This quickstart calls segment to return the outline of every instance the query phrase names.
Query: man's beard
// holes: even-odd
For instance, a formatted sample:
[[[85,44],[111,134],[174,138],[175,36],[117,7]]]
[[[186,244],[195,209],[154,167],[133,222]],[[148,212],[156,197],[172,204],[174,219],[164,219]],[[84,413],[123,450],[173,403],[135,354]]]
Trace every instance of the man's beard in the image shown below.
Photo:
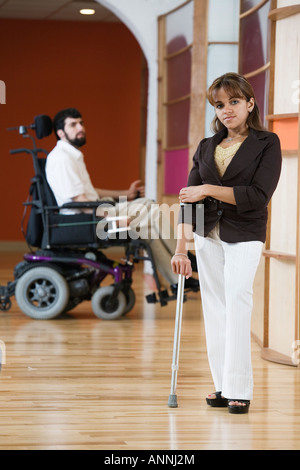
[[[79,148],[86,144],[86,138],[85,134],[83,137],[75,137],[74,139],[70,139],[68,135],[65,133],[67,139],[70,144],[74,146]]]
[[[70,141],[71,144],[79,148],[80,147],[82,147],[86,142],[86,137],[84,136],[85,137],[77,138],[76,138]]]

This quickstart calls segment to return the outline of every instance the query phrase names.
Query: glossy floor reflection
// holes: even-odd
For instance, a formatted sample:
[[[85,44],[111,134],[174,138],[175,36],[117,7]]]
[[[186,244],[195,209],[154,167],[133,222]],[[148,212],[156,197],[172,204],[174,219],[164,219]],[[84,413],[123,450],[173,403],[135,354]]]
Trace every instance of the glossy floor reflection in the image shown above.
[[[97,319],[92,312],[89,302],[81,305],[68,315],[52,321],[33,321],[20,312],[14,300],[11,311],[0,313],[0,338],[2,346],[2,368],[0,376],[0,449],[51,449],[162,450],[247,449],[300,449],[300,372],[298,368],[271,363],[261,359],[259,346],[253,342],[253,361],[255,388],[255,396],[248,415],[238,416],[229,414],[226,409],[213,409],[206,406],[205,395],[213,391],[213,387],[207,361],[200,299],[198,294],[191,294],[184,307],[177,392],[179,408],[173,409],[167,407],[170,388],[175,309],[174,302],[165,307],[147,304],[144,297],[152,288],[139,265],[134,275],[134,285],[137,301],[131,313],[120,320],[110,322]],[[0,284],[10,281],[13,267],[19,260],[18,254],[1,253]]]

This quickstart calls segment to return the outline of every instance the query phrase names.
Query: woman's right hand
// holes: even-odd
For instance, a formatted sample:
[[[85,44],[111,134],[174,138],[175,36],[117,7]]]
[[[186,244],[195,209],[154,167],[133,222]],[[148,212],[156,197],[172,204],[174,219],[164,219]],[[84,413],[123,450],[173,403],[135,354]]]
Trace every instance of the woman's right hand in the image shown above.
[[[171,263],[172,269],[175,274],[180,274],[184,275],[187,279],[191,277],[192,275],[192,271],[191,262],[189,258],[185,255],[181,254],[176,254],[171,258]]]

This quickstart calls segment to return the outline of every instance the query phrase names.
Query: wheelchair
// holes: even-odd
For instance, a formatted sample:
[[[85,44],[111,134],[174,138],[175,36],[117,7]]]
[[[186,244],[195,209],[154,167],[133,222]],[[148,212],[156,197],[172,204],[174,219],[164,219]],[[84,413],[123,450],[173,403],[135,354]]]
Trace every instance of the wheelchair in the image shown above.
[[[38,320],[48,320],[56,318],[62,314],[69,311],[85,300],[91,301],[92,309],[97,318],[108,320],[114,320],[130,312],[134,306],[136,299],[132,284],[133,265],[141,260],[150,260],[158,293],[146,295],[147,303],[159,303],[163,306],[167,305],[169,300],[176,300],[176,292],[170,293],[161,287],[151,248],[147,242],[141,239],[135,240],[122,236],[118,231],[115,220],[96,217],[96,211],[101,202],[68,203],[59,207],[45,176],[46,150],[37,147],[36,140],[50,135],[52,131],[52,122],[49,116],[39,115],[34,118],[34,123],[29,126],[21,126],[8,130],[18,130],[21,137],[31,139],[33,148],[20,148],[9,151],[13,155],[25,153],[32,157],[34,172],[27,201],[23,203],[24,211],[21,227],[29,249],[24,258],[14,269],[14,281],[8,282],[7,286],[0,286],[0,310],[7,311],[12,307],[10,298],[14,295],[21,311],[31,318]],[[109,259],[104,253],[105,249],[114,247],[124,247],[124,258],[119,261]],[[107,228],[107,236],[100,240],[96,234],[96,227],[100,220]],[[89,213],[62,214],[61,209],[89,209]],[[111,284],[103,286],[103,281],[109,276],[112,280]],[[24,230],[25,218],[29,219]],[[25,216],[28,209],[30,210],[29,217]]]

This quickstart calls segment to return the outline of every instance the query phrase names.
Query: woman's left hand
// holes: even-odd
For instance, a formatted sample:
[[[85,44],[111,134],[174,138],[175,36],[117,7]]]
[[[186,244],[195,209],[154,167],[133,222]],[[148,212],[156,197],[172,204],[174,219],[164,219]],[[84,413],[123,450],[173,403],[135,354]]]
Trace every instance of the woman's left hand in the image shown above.
[[[178,254],[172,257],[171,262],[172,269],[175,274],[180,274],[184,275],[187,279],[191,277],[192,275],[192,271],[191,262],[189,258],[187,256]]]
[[[205,194],[206,185],[200,185],[198,186],[191,186],[183,188],[180,190],[179,197],[180,202],[187,203],[192,203],[200,201],[208,196]]]

